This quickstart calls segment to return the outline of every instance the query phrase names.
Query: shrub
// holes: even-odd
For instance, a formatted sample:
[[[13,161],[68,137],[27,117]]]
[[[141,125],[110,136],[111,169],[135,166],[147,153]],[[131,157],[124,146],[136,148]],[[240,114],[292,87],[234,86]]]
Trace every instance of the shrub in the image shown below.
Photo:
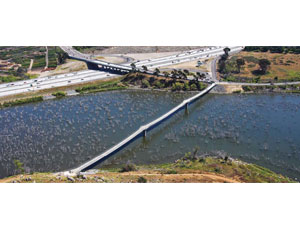
[[[231,82],[235,82],[238,80],[233,76],[229,76],[225,78],[227,81]]]
[[[140,183],[147,183],[147,179],[143,177],[139,177],[137,182]]]
[[[198,88],[200,91],[205,89],[207,86],[206,84],[202,82],[198,82]]]
[[[177,82],[172,85],[172,90],[175,91],[179,91],[183,89],[184,85],[185,84]]]
[[[65,97],[66,95],[66,93],[61,91],[58,91],[58,92],[51,94],[57,98]]]
[[[246,92],[248,92],[252,90],[250,86],[242,86],[242,89]]]
[[[144,79],[143,81],[142,79],[142,87],[145,88],[149,88],[150,86],[150,84],[148,80]]]
[[[238,94],[241,93],[241,90],[236,90],[232,92],[234,93]]]
[[[188,83],[186,83],[188,82],[184,83],[183,90],[188,91],[190,90],[190,87]]]
[[[284,90],[288,87],[286,85],[279,85],[279,88]]]
[[[206,159],[202,157],[200,158],[199,159],[200,164],[201,163],[205,163],[206,161]]]
[[[136,171],[137,170],[135,165],[129,162],[127,164],[121,168],[120,172],[125,172]]]
[[[221,171],[221,169],[217,167],[213,170],[217,173],[220,173]]]
[[[14,164],[18,173],[24,173],[25,169],[24,171],[23,163],[20,162],[20,160],[14,160]]]
[[[164,86],[165,85],[158,80],[154,82],[154,86],[159,89],[163,88]]]
[[[3,83],[18,81],[16,80],[20,80],[20,78],[19,77],[11,76],[3,76],[1,77],[0,78],[0,82],[5,82]]]
[[[194,83],[190,85],[190,90],[195,91],[197,90],[197,87],[195,83]]]
[[[22,99],[17,100],[8,102],[4,102],[2,105],[2,107],[8,107],[17,105],[21,105],[23,104],[36,102],[43,101],[43,97],[41,96],[37,96],[39,97],[35,97]]]
[[[173,169],[169,169],[171,170],[167,170],[166,173],[167,174],[177,174],[177,171]]]

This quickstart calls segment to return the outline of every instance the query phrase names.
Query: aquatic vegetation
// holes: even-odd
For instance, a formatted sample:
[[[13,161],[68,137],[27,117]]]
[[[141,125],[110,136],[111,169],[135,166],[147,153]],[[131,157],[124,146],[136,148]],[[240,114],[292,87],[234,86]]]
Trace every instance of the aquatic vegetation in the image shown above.
[[[59,91],[52,94],[52,95],[56,97],[57,98],[61,98],[66,96],[66,93],[61,91]]]
[[[86,86],[80,87],[76,89],[76,92],[81,93],[88,93],[99,92],[117,90],[126,89],[127,87],[123,84],[121,83],[119,79],[115,80],[111,80],[99,83]]]
[[[38,102],[43,101],[43,97],[42,96],[38,96],[36,97],[27,98],[23,99],[19,99],[14,101],[5,102],[0,105],[0,109],[2,107],[9,107],[18,105],[22,105],[24,104]]]
[[[298,137],[300,130],[300,98],[298,94],[258,95],[239,94],[231,95],[208,95],[188,107],[188,112],[182,111],[160,126],[148,133],[146,139],[139,139],[97,167],[106,168],[114,167],[123,165],[130,160],[135,165],[173,162],[187,152],[193,152],[195,146],[199,146],[199,156],[228,156],[257,164],[293,178],[300,176],[300,141]],[[82,95],[74,97],[66,97],[59,100],[48,100],[41,103],[23,105],[0,110],[0,177],[11,175],[15,173],[14,159],[22,161],[25,172],[35,172],[60,171],[73,168],[98,155],[123,139],[142,125],[148,123],[177,105],[186,98],[194,94],[190,92],[179,93],[169,92],[134,90],[124,90]]]

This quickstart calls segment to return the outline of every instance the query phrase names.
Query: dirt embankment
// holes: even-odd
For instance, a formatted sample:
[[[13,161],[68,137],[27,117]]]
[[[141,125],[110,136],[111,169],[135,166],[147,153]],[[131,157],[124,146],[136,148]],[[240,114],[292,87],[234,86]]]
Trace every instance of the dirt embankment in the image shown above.
[[[239,92],[243,92],[243,89],[241,85],[216,85],[211,91],[211,93],[224,94],[229,94]]]
[[[65,176],[64,173],[36,173],[28,175],[18,175],[3,179],[0,180],[0,183],[58,183],[144,183],[221,183],[262,182],[280,183],[285,182],[294,182],[293,180],[273,172],[265,168],[253,164],[249,164],[226,157],[222,158],[222,157],[215,158],[209,157],[204,158],[196,156],[195,154],[187,153],[183,158],[178,160],[174,163],[159,165],[150,165],[136,166],[132,164],[126,164],[121,168],[101,170],[95,170],[92,172],[83,174],[76,176]]]
[[[114,46],[100,47],[102,46],[96,47],[97,46],[93,47],[85,48],[82,47],[80,51],[85,53],[94,54],[118,54],[139,53],[150,53],[169,52],[177,52],[189,50],[196,49],[204,48],[206,46]]]

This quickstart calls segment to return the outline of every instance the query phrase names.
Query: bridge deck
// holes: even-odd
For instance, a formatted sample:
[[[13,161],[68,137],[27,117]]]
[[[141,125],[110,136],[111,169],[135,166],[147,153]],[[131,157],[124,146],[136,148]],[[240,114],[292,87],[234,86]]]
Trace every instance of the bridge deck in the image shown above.
[[[207,88],[196,95],[190,98],[185,100],[180,104],[171,110],[155,120],[147,124],[142,126],[136,131],[122,141],[106,151],[98,156],[85,163],[77,168],[71,170],[71,173],[78,173],[82,171],[85,171],[92,168],[98,164],[102,162],[128,145],[138,138],[144,135],[145,132],[149,131],[157,126],[161,123],[169,118],[179,111],[185,108],[185,106],[190,104],[194,102],[196,100],[210,91],[216,84],[214,83],[208,87]]]

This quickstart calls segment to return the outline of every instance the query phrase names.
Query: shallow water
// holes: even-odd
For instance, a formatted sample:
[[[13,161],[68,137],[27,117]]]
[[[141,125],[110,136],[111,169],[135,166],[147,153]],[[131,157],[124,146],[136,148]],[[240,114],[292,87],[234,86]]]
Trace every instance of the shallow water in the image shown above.
[[[157,128],[148,133],[147,138],[138,140],[114,156],[103,163],[98,167],[114,167],[130,161],[137,164],[146,164],[172,162],[198,146],[200,154],[219,155],[226,155],[263,166],[293,178],[299,178],[300,172],[300,96],[289,94],[259,95],[207,95],[189,107],[189,113],[180,112]],[[153,92],[148,91],[114,91],[47,101],[40,103],[8,108],[0,110],[0,178],[15,173],[13,160],[17,159],[24,163],[26,171],[60,171],[74,168],[111,147],[126,137],[144,124],[155,119],[192,95],[188,93]]]

